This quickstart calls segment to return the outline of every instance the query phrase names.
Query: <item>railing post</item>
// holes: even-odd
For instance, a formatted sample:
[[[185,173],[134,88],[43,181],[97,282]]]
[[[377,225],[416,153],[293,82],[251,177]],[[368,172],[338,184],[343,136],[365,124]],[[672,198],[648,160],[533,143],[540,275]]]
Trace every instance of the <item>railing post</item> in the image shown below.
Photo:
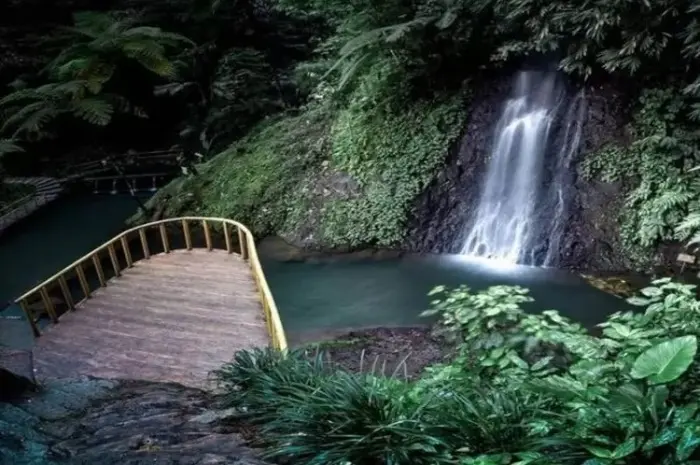
[[[238,227],[238,237],[240,249],[240,254],[242,259],[245,260],[248,258],[247,241],[246,242],[247,237],[242,228]]]
[[[139,232],[140,239],[145,260],[150,258],[150,250],[147,241],[146,235],[144,229],[140,229]]]
[[[188,220],[183,219],[182,222],[182,227],[185,240],[186,249],[189,251],[192,250],[192,242],[190,229]]]
[[[41,334],[36,324],[36,322],[32,313],[29,309],[26,299],[22,299],[19,303],[20,306],[31,327],[34,337],[39,337]]]
[[[170,250],[170,247],[167,232],[166,227],[164,223],[159,224],[159,229],[164,252],[169,254]]]
[[[213,246],[212,245],[211,233],[210,230],[209,225],[207,220],[203,220],[202,225],[204,230],[206,247],[208,251],[212,251]]]
[[[107,248],[108,248],[108,251],[113,268],[115,273],[115,277],[119,277],[121,275],[121,271],[119,263],[117,257],[115,249],[113,244],[109,244]]]
[[[129,246],[128,239],[127,241],[126,236],[122,236],[120,240],[121,240],[121,242],[128,269],[129,268],[133,266],[133,261]]]
[[[104,273],[101,262],[97,253],[95,253],[91,257],[98,276],[98,279],[101,287],[105,287],[106,283]]]
[[[75,310],[75,304],[71,295],[65,276],[61,275],[59,278],[59,285],[61,289],[64,298],[70,310]]]
[[[232,247],[231,243],[230,232],[228,227],[228,223],[224,221],[223,224],[223,228],[225,239],[227,253],[231,254],[232,252]]]
[[[90,299],[90,290],[85,274],[82,264],[83,263],[79,263],[76,267],[76,273],[78,276],[80,284],[84,294],[85,299]]]
[[[40,291],[41,296],[46,310],[53,323],[58,323],[58,320],[53,303],[51,300],[46,287],[42,287]]]

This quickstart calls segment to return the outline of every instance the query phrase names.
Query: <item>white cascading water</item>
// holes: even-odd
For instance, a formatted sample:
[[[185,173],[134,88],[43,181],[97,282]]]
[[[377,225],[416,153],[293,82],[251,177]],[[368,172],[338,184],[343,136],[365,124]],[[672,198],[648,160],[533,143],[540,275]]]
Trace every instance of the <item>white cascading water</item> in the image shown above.
[[[534,264],[532,240],[538,235],[538,225],[533,223],[543,220],[538,209],[557,205],[553,210],[562,210],[553,214],[558,217],[564,213],[563,185],[543,187],[546,166],[545,162],[551,127],[566,93],[554,73],[522,72],[517,76],[516,85],[512,96],[506,103],[496,128],[494,143],[476,213],[462,245],[461,254],[471,256],[492,258],[512,263]],[[567,161],[558,160],[557,169],[569,169],[569,161],[576,150],[580,136],[580,124],[575,137],[567,135],[567,142],[562,150]],[[566,177],[555,174],[553,182],[565,181]],[[561,197],[561,201],[542,198],[557,195]],[[556,218],[550,225],[555,228]]]
[[[552,182],[552,194],[556,200],[556,205],[554,209],[548,236],[549,238],[546,255],[543,264],[545,266],[557,266],[557,258],[560,254],[561,240],[566,224],[568,202],[565,193],[566,188],[573,182],[573,168],[572,163],[578,150],[581,139],[583,123],[586,111],[585,93],[581,91],[576,96],[569,106],[566,116],[563,142],[557,154],[557,160],[555,170],[555,176]]]

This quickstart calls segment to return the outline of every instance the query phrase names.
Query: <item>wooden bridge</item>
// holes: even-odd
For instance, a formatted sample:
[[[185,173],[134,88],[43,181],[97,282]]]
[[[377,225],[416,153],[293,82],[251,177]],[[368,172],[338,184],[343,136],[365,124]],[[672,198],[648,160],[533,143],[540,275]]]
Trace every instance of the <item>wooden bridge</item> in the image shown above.
[[[250,230],[238,222],[217,218],[186,217],[153,222],[126,231],[86,255],[18,298],[16,302],[22,307],[35,335],[34,362],[37,378],[88,376],[173,382],[195,387],[205,387],[208,383],[208,373],[231,360],[237,350],[269,345],[282,350],[288,346],[275,303],[264,275]]]

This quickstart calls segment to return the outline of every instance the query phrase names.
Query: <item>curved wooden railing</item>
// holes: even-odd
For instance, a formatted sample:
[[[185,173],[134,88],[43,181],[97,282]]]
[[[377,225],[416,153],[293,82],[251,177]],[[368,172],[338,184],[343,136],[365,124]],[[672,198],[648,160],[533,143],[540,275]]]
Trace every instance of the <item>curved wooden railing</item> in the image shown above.
[[[166,226],[177,225],[183,236],[185,249],[189,250],[193,249],[192,223],[201,224],[206,249],[213,250],[215,246],[213,234],[219,226],[222,230],[225,247],[228,253],[233,253],[236,245],[241,258],[248,261],[257,285],[269,333],[273,347],[282,350],[287,348],[286,338],[277,307],[262,269],[253,236],[249,229],[237,221],[221,218],[197,217],[182,217],[157,221],[138,226],[125,231],[106,242],[14,300],[23,310],[35,336],[40,336],[37,313],[44,313],[56,324],[59,320],[55,299],[50,295],[57,289],[62,296],[62,301],[70,311],[75,309],[75,301],[68,282],[77,280],[83,299],[90,299],[94,287],[106,286],[110,267],[114,277],[118,277],[125,268],[130,268],[135,261],[130,239],[138,239],[143,259],[149,259],[152,253],[147,233],[156,230],[159,234],[159,243],[164,253],[172,251],[170,237]],[[96,286],[92,285],[86,274],[86,267],[94,267],[97,277]],[[107,267],[103,263],[103,258],[107,263]],[[234,238],[234,229],[237,234]]]

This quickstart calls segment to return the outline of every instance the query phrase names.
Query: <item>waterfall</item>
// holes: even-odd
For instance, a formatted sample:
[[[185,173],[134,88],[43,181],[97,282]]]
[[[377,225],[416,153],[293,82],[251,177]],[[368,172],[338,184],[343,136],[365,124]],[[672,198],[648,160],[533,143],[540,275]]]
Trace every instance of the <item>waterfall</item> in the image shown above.
[[[567,203],[566,188],[571,182],[571,161],[578,149],[582,121],[576,108],[583,108],[583,97],[575,99],[576,105],[569,105],[564,124],[567,134],[560,150],[552,151],[550,147],[553,129],[557,124],[557,115],[566,102],[566,91],[556,74],[527,71],[518,74],[512,95],[506,102],[495,130],[495,136],[477,208],[464,237],[461,250],[463,255],[493,258],[513,263],[539,264],[553,261],[563,229]],[[557,158],[553,162],[547,159],[549,153],[555,152]]]
[[[550,196],[554,198],[556,203],[551,220],[551,226],[548,233],[549,238],[543,266],[556,266],[557,258],[560,251],[561,241],[566,224],[568,201],[565,189],[573,184],[573,168],[572,163],[580,145],[583,123],[586,111],[584,91],[580,91],[570,105],[566,115],[563,141],[557,153],[554,178],[552,183]]]

